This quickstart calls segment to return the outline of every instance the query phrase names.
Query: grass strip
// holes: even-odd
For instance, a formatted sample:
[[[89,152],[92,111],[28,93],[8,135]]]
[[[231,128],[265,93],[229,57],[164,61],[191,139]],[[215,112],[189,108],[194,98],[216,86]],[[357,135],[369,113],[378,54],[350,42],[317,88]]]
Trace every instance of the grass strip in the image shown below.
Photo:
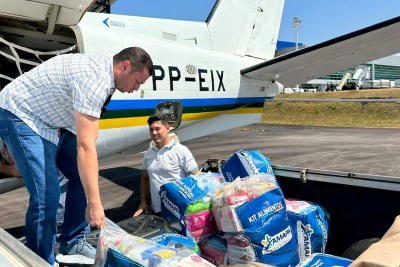
[[[371,103],[349,102],[298,102],[276,101],[267,101],[264,106],[261,122],[269,124],[307,125],[312,126],[364,127],[391,128],[400,128],[400,103]]]

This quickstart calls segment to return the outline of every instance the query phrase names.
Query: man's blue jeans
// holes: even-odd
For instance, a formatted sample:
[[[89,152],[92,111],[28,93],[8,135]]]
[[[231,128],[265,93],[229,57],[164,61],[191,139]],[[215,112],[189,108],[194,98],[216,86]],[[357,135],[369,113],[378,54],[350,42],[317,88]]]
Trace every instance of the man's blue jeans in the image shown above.
[[[72,246],[88,232],[89,227],[85,220],[86,199],[82,184],[79,176],[77,164],[77,151],[76,136],[66,130],[61,130],[59,144],[55,145],[41,137],[36,133],[20,119],[8,111],[0,108],[0,136],[9,149],[17,168],[20,172],[30,196],[28,209],[26,214],[24,230],[28,247],[51,264],[54,264],[54,248],[56,237],[56,214],[60,196],[60,187],[57,168],[68,178],[68,182],[65,206],[64,222],[61,230],[60,241],[62,245]]]

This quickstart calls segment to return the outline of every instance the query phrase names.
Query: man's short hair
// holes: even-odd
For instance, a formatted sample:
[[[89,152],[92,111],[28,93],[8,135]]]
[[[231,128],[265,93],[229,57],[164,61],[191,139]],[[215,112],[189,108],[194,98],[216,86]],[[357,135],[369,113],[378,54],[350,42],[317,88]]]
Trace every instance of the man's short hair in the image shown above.
[[[168,125],[168,120],[166,116],[165,115],[157,114],[158,115],[153,115],[148,118],[147,122],[149,126],[154,122],[157,121],[161,121],[162,124],[166,126]]]
[[[126,60],[130,61],[132,67],[132,71],[135,72],[140,72],[144,70],[146,67],[148,71],[150,76],[152,75],[153,71],[153,63],[151,58],[149,54],[143,49],[139,47],[129,47],[122,50],[118,53],[114,55],[113,59],[113,63],[116,64],[122,61]]]

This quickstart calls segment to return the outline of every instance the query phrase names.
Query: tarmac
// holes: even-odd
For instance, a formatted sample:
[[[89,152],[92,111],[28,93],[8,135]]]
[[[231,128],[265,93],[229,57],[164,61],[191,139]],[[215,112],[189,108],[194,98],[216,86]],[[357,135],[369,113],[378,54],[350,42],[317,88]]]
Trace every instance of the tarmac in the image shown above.
[[[241,149],[248,150],[259,149],[266,157],[270,158],[272,164],[277,165],[316,169],[398,177],[400,182],[400,140],[399,129],[374,128],[316,127],[281,125],[253,124],[248,126],[218,133],[182,143],[192,151],[200,167],[209,158],[227,159],[234,152]],[[132,216],[138,207],[139,203],[140,175],[142,167],[142,152],[109,161],[101,162],[99,184],[103,206],[107,217],[116,222],[126,219]],[[18,238],[22,237],[25,213],[28,206],[29,197],[25,187],[23,187],[0,195],[0,226],[12,235]]]

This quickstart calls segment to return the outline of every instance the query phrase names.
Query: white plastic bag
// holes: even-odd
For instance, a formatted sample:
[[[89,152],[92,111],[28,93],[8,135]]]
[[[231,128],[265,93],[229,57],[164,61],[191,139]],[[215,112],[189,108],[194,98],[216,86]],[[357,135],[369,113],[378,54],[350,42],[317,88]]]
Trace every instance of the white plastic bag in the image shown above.
[[[155,266],[159,267],[176,266],[206,266],[210,267],[215,266],[194,253],[184,250],[180,250],[170,247],[161,245],[147,239],[145,239],[129,234],[110,220],[106,219],[106,229],[101,229],[98,242],[95,263],[95,267],[102,267],[106,266],[115,267],[129,267],[138,266],[151,267]]]

